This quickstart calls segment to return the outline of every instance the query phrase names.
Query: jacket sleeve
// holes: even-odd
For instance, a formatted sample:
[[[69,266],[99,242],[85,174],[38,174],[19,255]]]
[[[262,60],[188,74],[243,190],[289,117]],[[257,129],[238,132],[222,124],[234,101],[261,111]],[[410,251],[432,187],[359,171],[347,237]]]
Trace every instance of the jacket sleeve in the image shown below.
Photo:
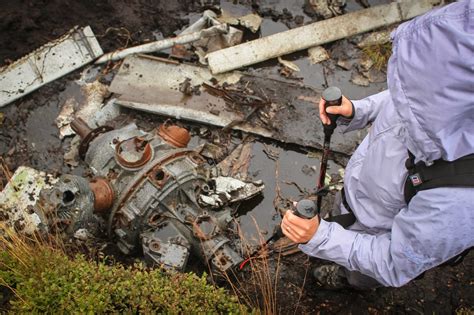
[[[374,121],[383,106],[392,101],[389,90],[385,90],[383,91],[365,98],[361,100],[352,101],[355,111],[353,119],[346,119],[341,116],[338,120],[338,124],[343,126],[343,132],[347,132],[364,128],[368,124]]]
[[[474,197],[469,197],[469,188],[438,188],[420,192],[411,200],[408,208],[404,208],[395,216],[391,231],[377,235],[372,235],[346,230],[336,223],[322,220],[317,232],[307,244],[300,245],[300,249],[309,255],[332,261],[349,269],[358,271],[375,279],[385,286],[399,287],[413,279],[423,272],[453,257],[474,245],[474,212],[470,208],[474,202]],[[462,201],[452,202],[457,198]]]

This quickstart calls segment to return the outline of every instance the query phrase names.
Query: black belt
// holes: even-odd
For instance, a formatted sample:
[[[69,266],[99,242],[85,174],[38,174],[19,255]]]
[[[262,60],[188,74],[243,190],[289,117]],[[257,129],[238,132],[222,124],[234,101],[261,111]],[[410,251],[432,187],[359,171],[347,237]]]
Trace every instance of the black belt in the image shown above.
[[[347,201],[344,189],[343,187],[341,191],[342,203],[346,209],[349,213],[353,213],[353,212]]]
[[[342,203],[346,209],[349,213],[330,217],[326,221],[339,223],[342,227],[346,228],[351,225],[355,223],[356,219],[355,215],[354,215],[352,210],[347,202],[346,195],[345,197],[344,187],[341,191]]]

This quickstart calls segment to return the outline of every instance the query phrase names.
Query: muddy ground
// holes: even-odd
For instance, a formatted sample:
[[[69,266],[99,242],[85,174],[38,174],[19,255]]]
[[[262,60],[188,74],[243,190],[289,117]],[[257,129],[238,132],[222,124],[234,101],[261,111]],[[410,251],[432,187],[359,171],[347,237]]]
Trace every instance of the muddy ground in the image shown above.
[[[154,39],[154,36],[169,36],[197,18],[200,12],[213,3],[209,1],[161,1],[157,0],[77,1],[44,0],[40,1],[19,1],[8,0],[0,2],[0,64],[7,64],[45,43],[61,35],[75,25],[91,25],[103,49],[107,51]],[[309,269],[324,262],[299,253],[281,258],[278,274],[278,281],[276,302],[278,311],[284,314],[299,313],[430,313],[452,313],[466,308],[472,310],[474,303],[474,253],[469,254],[462,264],[456,267],[441,267],[427,272],[424,277],[398,289],[386,288],[363,292],[351,290],[336,292],[316,290]],[[82,163],[72,169],[64,163],[63,153],[70,145],[69,140],[60,141],[54,121],[66,99],[77,94],[78,88],[73,81],[79,77],[80,70],[44,87],[16,102],[0,110],[0,153],[11,172],[21,165],[26,165],[55,174],[68,173],[83,175],[87,170]],[[254,179],[264,179],[266,186],[265,197],[250,211],[264,229],[272,229],[278,222],[272,209],[276,186],[281,186],[281,192],[285,198],[298,198],[302,192],[292,182],[309,191],[313,190],[317,171],[311,166],[319,166],[319,158],[308,155],[306,148],[288,147],[266,140],[256,139],[253,148],[253,156],[249,172]],[[284,57],[294,61],[303,70],[296,75],[299,81],[316,88],[322,88],[327,84],[340,86],[348,97],[357,99],[384,89],[387,85],[383,79],[364,87],[350,83],[351,74],[356,68],[343,69],[335,65],[338,59],[357,58],[361,51],[354,50],[353,40],[344,40],[325,46],[330,52],[332,60],[311,66],[304,52]],[[297,26],[295,16],[302,16],[304,24],[318,17],[307,16],[303,9],[304,1],[266,1],[221,1],[222,6],[232,12],[245,13],[256,10],[265,16],[260,35],[264,36]],[[119,127],[133,120],[141,127],[148,130],[162,122],[163,118],[127,110],[123,110],[121,115],[111,123]],[[270,61],[248,70],[254,73],[280,78],[277,63]],[[348,0],[347,11],[361,9],[359,2]],[[200,126],[188,124],[194,135],[202,134]],[[278,163],[268,157],[269,150],[278,153]],[[330,174],[336,175],[340,165],[333,164]],[[257,298],[260,294],[249,289],[247,293]],[[275,179],[275,168],[279,167],[279,179]],[[212,134],[220,133],[218,129],[208,128]],[[239,141],[243,136],[238,133],[233,135]],[[367,1],[373,5],[385,1]],[[206,141],[196,136],[194,142]],[[102,79],[106,83],[110,81],[110,76]],[[251,219],[243,217],[243,221]]]

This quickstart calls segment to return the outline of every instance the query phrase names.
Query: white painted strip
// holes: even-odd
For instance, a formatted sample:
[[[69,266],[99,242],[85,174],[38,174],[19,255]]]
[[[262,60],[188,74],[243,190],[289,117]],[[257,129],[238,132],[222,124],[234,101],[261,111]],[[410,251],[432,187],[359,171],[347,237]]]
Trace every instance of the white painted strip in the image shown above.
[[[362,33],[384,26],[399,22],[427,12],[441,2],[437,0],[399,0],[401,1],[357,11],[283,32],[210,53],[207,56],[210,69],[213,74],[222,73],[298,51]]]

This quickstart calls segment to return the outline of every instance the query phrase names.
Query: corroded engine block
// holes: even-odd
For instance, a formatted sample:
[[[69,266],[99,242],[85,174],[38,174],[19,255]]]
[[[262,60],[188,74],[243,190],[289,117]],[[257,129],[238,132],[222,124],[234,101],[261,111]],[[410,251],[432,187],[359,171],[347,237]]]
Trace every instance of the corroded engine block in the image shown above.
[[[85,230],[93,234],[96,225],[92,217],[99,216],[105,219],[108,235],[115,240],[120,250],[126,254],[142,253],[148,263],[183,270],[192,251],[214,270],[225,271],[236,266],[243,260],[234,243],[236,239],[232,208],[225,202],[231,199],[229,194],[216,190],[224,178],[217,175],[215,169],[197,151],[187,148],[190,136],[186,129],[166,124],[151,132],[140,131],[134,123],[116,131],[105,126],[92,130],[80,119],[72,123],[73,128],[83,139],[78,152],[96,176],[87,185],[82,177],[67,175],[60,178],[53,188],[45,191],[42,198],[43,203],[53,207],[58,218],[56,223],[67,226],[66,231],[70,234]],[[257,194],[262,191],[264,185],[240,182],[237,186],[232,182],[234,189],[245,188],[247,198]],[[209,204],[209,200],[216,200],[224,201],[222,205]]]

